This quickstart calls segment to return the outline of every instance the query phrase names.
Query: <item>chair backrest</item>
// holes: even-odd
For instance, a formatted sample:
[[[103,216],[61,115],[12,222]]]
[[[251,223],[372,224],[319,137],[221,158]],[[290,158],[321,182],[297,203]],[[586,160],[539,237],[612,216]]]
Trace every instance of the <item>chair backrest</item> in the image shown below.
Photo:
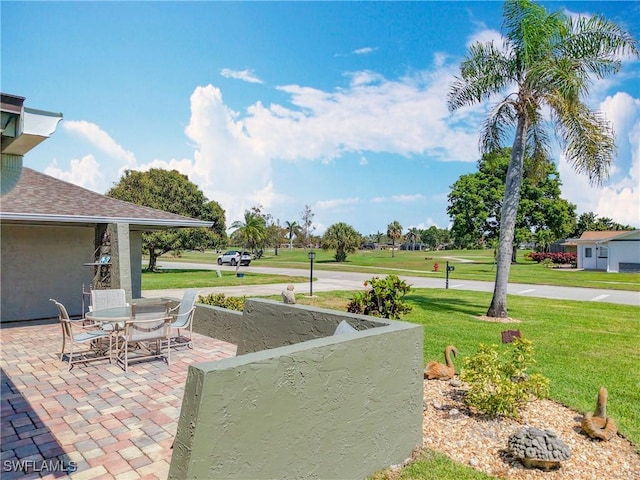
[[[93,311],[109,308],[127,306],[125,289],[95,289],[91,291],[91,305],[90,310]]]
[[[64,335],[73,339],[73,335],[71,321],[65,306],[59,302],[54,299],[50,299],[56,306],[58,310],[58,317],[60,321],[62,329]]]
[[[198,289],[186,289],[183,295],[183,298],[179,306],[178,312],[174,323],[174,327],[178,325],[187,326],[191,318],[199,291]]]
[[[126,321],[124,327],[124,334],[127,342],[136,342],[160,339],[168,339],[169,337],[171,317],[167,317],[165,318],[145,320],[131,319]]]

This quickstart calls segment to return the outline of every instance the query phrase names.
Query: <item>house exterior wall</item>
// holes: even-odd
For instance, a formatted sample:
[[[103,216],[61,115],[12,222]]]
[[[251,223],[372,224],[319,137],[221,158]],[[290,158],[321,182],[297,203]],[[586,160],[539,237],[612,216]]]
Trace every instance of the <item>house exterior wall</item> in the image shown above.
[[[254,479],[323,478],[365,478],[378,470],[407,459],[413,449],[422,442],[423,381],[423,327],[402,322],[386,321],[376,327],[350,334],[330,336],[242,355],[232,358],[190,366],[169,472],[169,479],[197,478]],[[308,325],[303,314],[298,324],[282,332],[302,331]],[[269,321],[268,316],[254,316],[252,322]],[[327,321],[334,328],[334,321],[319,314],[319,322]],[[296,316],[287,316],[289,323],[298,323]]]
[[[58,313],[49,298],[53,298],[64,304],[71,315],[80,315],[82,308],[82,285],[89,286],[93,277],[91,268],[82,264],[92,261],[94,246],[94,228],[88,226],[78,227],[65,227],[1,225],[1,322],[55,317]]]
[[[578,257],[577,268],[588,269],[596,269],[596,243],[587,243],[578,245]],[[590,249],[591,255],[590,257],[585,256],[588,249]]]
[[[620,263],[629,264],[638,264],[640,267],[640,231],[638,234],[631,237],[618,240],[612,240],[608,242],[609,250],[609,267],[608,271],[613,272],[620,272]]]

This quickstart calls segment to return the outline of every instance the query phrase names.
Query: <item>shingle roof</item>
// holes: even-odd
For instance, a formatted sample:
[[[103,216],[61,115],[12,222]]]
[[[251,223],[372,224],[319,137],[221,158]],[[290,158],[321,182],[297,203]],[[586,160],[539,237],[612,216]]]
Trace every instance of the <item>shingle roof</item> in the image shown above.
[[[626,231],[621,230],[617,231],[612,230],[610,231],[585,231],[578,240],[583,241],[595,241],[606,240],[620,236],[629,233],[630,231]]]
[[[211,226],[212,222],[207,222],[111,198],[33,170],[29,168],[23,168],[22,175],[17,186],[0,198],[0,217],[1,221],[73,223],[127,223],[152,228]]]

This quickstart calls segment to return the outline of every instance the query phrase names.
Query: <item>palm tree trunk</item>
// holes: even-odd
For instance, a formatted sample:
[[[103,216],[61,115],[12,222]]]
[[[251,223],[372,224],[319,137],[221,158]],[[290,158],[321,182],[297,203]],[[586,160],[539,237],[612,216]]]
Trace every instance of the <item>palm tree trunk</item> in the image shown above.
[[[523,174],[523,167],[526,143],[527,119],[522,113],[519,117],[509,165],[506,178],[504,199],[501,211],[499,245],[497,255],[497,262],[496,277],[492,301],[486,316],[503,318],[507,318],[507,290],[510,268],[512,260],[515,227]]]

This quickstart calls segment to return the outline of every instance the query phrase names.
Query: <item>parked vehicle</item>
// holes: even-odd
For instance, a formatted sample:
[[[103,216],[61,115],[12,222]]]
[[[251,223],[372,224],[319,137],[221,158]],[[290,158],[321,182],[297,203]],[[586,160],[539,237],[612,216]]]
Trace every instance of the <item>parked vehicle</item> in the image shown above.
[[[236,266],[239,260],[240,265],[247,266],[249,265],[252,259],[249,252],[241,252],[237,250],[230,250],[218,256],[217,261],[218,265],[226,264],[230,264],[232,266]]]

